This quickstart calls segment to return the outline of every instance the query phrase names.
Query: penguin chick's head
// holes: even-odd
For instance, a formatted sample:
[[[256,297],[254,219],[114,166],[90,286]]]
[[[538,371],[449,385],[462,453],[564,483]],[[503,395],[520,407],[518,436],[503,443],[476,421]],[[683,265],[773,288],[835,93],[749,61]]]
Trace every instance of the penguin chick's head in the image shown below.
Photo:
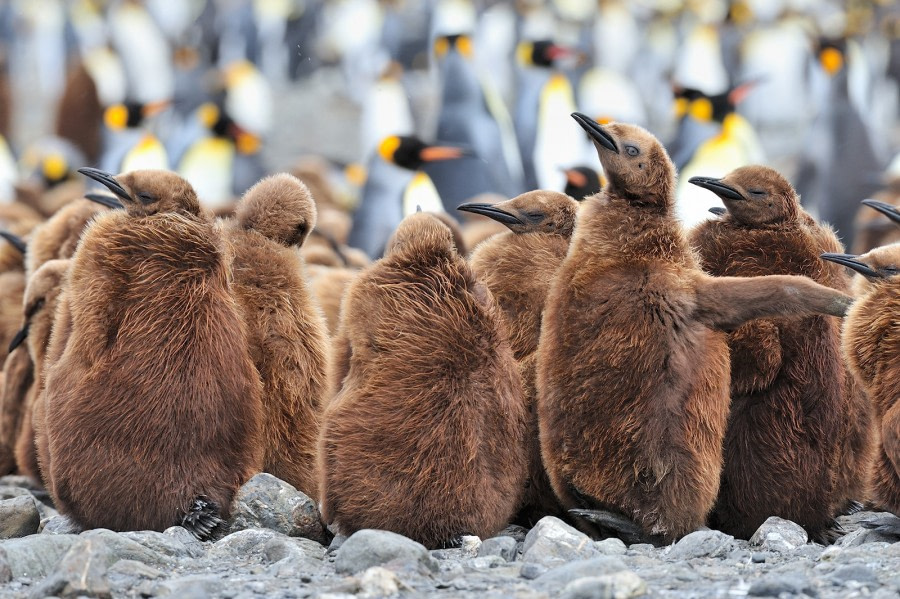
[[[242,229],[255,230],[267,238],[288,247],[301,246],[316,224],[317,214],[313,199],[306,185],[292,175],[285,173],[280,173],[262,179],[247,191],[237,206],[235,216]]]
[[[705,177],[691,177],[690,183],[711,191],[721,198],[735,222],[743,225],[754,226],[797,220],[799,199],[791,184],[779,173],[768,167],[754,165],[739,168],[720,179]]]
[[[595,145],[608,182],[606,189],[612,194],[636,204],[669,207],[674,203],[675,167],[662,145],[651,133],[636,125],[617,123],[602,125],[581,113],[572,113],[573,117],[586,131]]]
[[[544,190],[535,190],[496,204],[478,203],[462,204],[456,209],[482,215],[501,223],[517,234],[535,232],[556,234],[570,238],[574,228],[579,204],[572,198],[559,192]]]
[[[446,224],[432,214],[424,212],[416,212],[404,218],[392,235],[386,245],[385,256],[392,256],[396,255],[408,257],[412,259],[429,254],[439,253],[449,255],[456,253],[456,247],[451,230]]]
[[[470,152],[463,148],[447,146],[435,146],[427,144],[418,138],[410,136],[389,136],[382,140],[378,148],[379,155],[386,161],[409,170],[419,170],[425,163],[446,160],[451,160],[470,155]]]
[[[900,244],[892,244],[873,249],[867,253],[857,256],[852,254],[830,253],[822,253],[820,258],[848,267],[862,276],[858,278],[854,291],[857,297],[887,283],[900,281],[897,277],[900,273]]]
[[[129,216],[147,216],[159,213],[176,212],[199,215],[202,210],[195,191],[188,181],[171,171],[157,170],[140,170],[114,175],[92,168],[81,168],[78,172],[106,186],[122,203]]]

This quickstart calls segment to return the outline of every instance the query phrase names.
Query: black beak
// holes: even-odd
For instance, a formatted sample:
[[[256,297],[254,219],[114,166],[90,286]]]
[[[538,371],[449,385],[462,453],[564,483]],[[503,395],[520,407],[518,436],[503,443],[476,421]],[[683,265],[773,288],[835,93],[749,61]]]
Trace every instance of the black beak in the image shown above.
[[[0,230],[0,236],[7,241],[17,250],[24,255],[26,252],[27,245],[24,240],[20,237],[8,231],[4,230]]]
[[[717,216],[722,216],[726,214],[728,212],[726,208],[719,206],[715,206],[710,208],[709,207],[709,212]]]
[[[78,172],[104,185],[118,197],[126,201],[132,201],[131,197],[127,191],[117,182],[114,176],[98,169],[86,167],[78,169]]]
[[[823,259],[843,265],[867,277],[876,278],[883,278],[883,275],[866,264],[858,260],[856,256],[851,254],[831,253],[824,253],[819,256]]]
[[[893,222],[900,224],[900,211],[892,205],[887,203],[872,199],[864,199],[861,203],[870,207],[885,215]]]
[[[516,216],[492,205],[484,203],[466,203],[458,206],[457,210],[480,214],[507,226],[514,225],[524,225],[525,223]]]
[[[91,193],[87,193],[83,196],[86,199],[112,209],[123,209],[124,205],[120,201],[113,197],[103,194]]]
[[[9,353],[13,352],[16,348],[20,346],[28,336],[29,324],[27,321],[20,330],[19,330],[11,341],[8,349]]]
[[[613,138],[608,132],[604,130],[602,126],[592,119],[582,113],[577,112],[570,114],[596,143],[618,155],[619,151]]]
[[[746,199],[736,190],[726,184],[722,183],[720,179],[705,177],[691,177],[688,182],[711,191],[723,199],[742,201]]]

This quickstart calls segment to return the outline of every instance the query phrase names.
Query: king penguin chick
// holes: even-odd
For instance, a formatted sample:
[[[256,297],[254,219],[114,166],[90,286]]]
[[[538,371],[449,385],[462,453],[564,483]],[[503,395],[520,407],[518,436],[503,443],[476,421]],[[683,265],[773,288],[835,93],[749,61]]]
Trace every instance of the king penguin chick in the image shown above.
[[[863,498],[872,455],[871,418],[867,397],[845,369],[840,352],[840,325],[835,318],[813,315],[803,318],[757,319],[728,334],[731,363],[731,407],[724,445],[725,460],[717,502],[710,516],[710,525],[740,538],[749,538],[770,515],[792,520],[805,528],[812,539],[827,545],[839,531],[833,516],[849,501]],[[831,228],[818,225],[799,205],[799,197],[784,177],[769,167],[751,166],[736,169],[721,179],[694,177],[690,182],[717,194],[728,210],[721,219],[705,221],[692,231],[690,240],[699,255],[701,265],[710,275],[755,277],[773,274],[805,275],[824,285],[844,291],[850,287],[845,271],[818,258],[824,252],[841,252],[843,248]]]
[[[900,471],[897,466],[900,461],[900,407],[896,400],[898,396],[897,378],[893,371],[897,366],[897,349],[900,344],[897,334],[896,315],[900,305],[900,277],[900,245],[895,244],[874,249],[860,256],[849,254],[823,254],[823,258],[846,266],[859,273],[854,286],[858,298],[845,318],[842,335],[842,350],[853,374],[866,391],[873,407],[876,430],[880,433],[880,439],[876,442],[875,461],[872,483],[872,500],[878,508],[900,514]]]
[[[531,430],[528,436],[530,453],[530,474],[523,503],[516,521],[531,527],[544,515],[565,516],[554,494],[541,459],[536,406],[537,397],[535,363],[544,305],[550,283],[566,255],[578,212],[578,203],[569,196],[556,192],[539,190],[526,193],[507,201],[492,205],[480,204],[464,204],[458,209],[486,216],[504,224],[510,231],[492,237],[477,247],[471,254],[469,262],[478,279],[485,283],[499,305],[514,357],[518,361],[524,385]]]
[[[265,457],[264,470],[284,480],[311,497],[317,496],[316,447],[321,413],[327,393],[328,334],[323,315],[307,288],[303,262],[298,250],[316,223],[315,206],[306,186],[291,175],[282,173],[263,179],[250,189],[239,202],[234,220],[226,231],[234,251],[233,288],[247,325],[250,352],[263,383]]]
[[[492,536],[506,525],[519,505],[527,473],[526,431],[527,418],[517,366],[501,325],[501,315],[490,293],[456,251],[450,230],[431,214],[417,213],[405,218],[392,238],[385,257],[357,275],[346,292],[338,335],[335,341],[333,380],[342,388],[326,409],[320,441],[322,517],[347,535],[366,527],[398,532],[432,548],[457,541],[460,535]]]
[[[600,125],[578,112],[574,117],[594,140],[608,183],[602,192],[583,201],[569,251],[550,288],[545,308],[537,360],[538,407],[542,455],[555,492],[572,513],[600,526],[600,533],[667,543],[701,527],[717,496],[729,399],[729,367],[726,331],[756,317],[820,312],[842,315],[851,301],[846,295],[797,276],[750,277],[710,277],[701,271],[674,214],[675,168],[659,141],[644,129],[626,124]]]
[[[80,171],[108,187],[127,208],[100,216],[85,232],[74,256],[54,327],[68,338],[55,361],[55,339],[51,339],[49,358],[55,362],[46,371],[45,418],[49,463],[43,464],[56,508],[83,527],[119,530],[161,530],[178,523],[204,539],[216,533],[229,513],[234,492],[263,465],[261,385],[247,349],[245,329],[229,285],[229,258],[219,228],[201,208],[195,192],[182,177],[167,171],[136,171],[116,176],[91,168]]]

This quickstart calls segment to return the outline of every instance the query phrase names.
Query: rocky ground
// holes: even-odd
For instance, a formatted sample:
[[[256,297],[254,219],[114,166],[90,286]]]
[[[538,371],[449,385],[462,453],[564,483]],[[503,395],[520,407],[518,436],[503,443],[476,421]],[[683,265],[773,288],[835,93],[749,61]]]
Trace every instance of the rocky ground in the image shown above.
[[[596,542],[552,516],[541,520],[531,531],[512,526],[494,538],[463,537],[462,548],[430,551],[410,539],[389,532],[368,530],[333,539],[322,526],[314,502],[288,484],[264,473],[249,481],[237,496],[228,534],[215,542],[201,543],[179,526],[160,533],[149,531],[117,533],[101,529],[77,533],[68,520],[46,505],[47,497],[21,477],[0,477],[0,597],[172,597],[187,598],[314,597],[324,599],[359,597],[489,597],[595,599],[626,599],[639,596],[668,598],[761,597],[900,597],[900,541],[889,529],[900,530],[900,519],[888,514],[865,512],[841,519],[847,534],[830,548],[808,543],[805,531],[794,523],[771,517],[748,543],[710,529],[694,532],[671,546],[625,545],[615,538]]]

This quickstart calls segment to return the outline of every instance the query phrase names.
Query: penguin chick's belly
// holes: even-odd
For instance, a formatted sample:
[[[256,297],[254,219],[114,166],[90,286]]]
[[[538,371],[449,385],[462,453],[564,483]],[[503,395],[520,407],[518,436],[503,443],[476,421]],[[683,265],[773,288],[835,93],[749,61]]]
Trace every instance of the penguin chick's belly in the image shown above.
[[[682,317],[689,306],[678,304],[679,291],[658,290],[652,293],[637,285],[581,295],[589,305],[579,306],[575,295],[562,302],[569,314],[554,315],[559,330],[544,348],[558,358],[545,362],[541,404],[542,448],[555,490],[573,507],[593,508],[574,499],[584,494],[595,502],[621,510],[648,532],[670,541],[701,526],[716,497],[722,461],[721,448],[727,421],[729,366],[726,336]],[[592,339],[563,327],[583,321]]]

